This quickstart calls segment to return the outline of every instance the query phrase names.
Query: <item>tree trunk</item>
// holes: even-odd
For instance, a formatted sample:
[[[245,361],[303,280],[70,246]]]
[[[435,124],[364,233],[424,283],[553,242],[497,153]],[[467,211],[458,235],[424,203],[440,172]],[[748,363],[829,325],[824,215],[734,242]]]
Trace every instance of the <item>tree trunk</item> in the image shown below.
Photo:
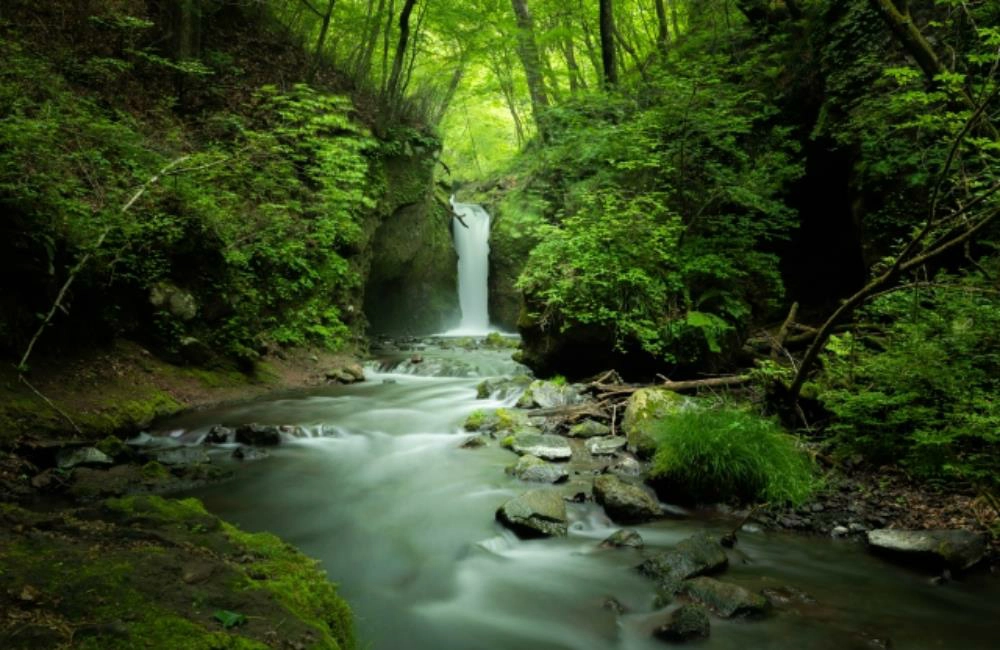
[[[325,11],[321,17],[322,21],[320,30],[315,47],[312,66],[307,76],[307,81],[311,83],[319,69],[322,62],[322,58],[326,41],[328,35],[331,19],[336,0],[328,0],[327,6]]]
[[[549,103],[541,68],[541,64],[537,45],[535,39],[533,21],[525,0],[511,0],[518,27],[518,53],[524,67],[531,100],[533,117],[540,136],[544,142],[548,138],[545,114]]]
[[[405,0],[399,19],[399,27],[400,31],[385,98],[390,105],[395,103],[399,89],[399,85],[405,59],[410,32],[409,22],[416,0]]]
[[[666,50],[669,39],[669,30],[667,20],[666,9],[664,4],[664,0],[654,0],[654,4],[656,12],[658,29],[657,36],[657,46],[662,51]]]
[[[599,0],[599,19],[602,62],[603,80],[606,87],[617,85],[618,81],[615,41],[615,32],[612,0]]]

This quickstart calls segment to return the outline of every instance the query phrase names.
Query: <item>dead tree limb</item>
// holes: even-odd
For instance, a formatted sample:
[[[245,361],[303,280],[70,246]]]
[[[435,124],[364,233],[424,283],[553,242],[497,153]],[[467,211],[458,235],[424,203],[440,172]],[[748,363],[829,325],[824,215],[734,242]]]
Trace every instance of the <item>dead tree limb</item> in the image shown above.
[[[791,307],[788,314],[779,331],[772,343],[770,356],[771,360],[777,360],[786,340],[788,336],[790,326],[796,318],[799,306],[799,302],[794,302]]]

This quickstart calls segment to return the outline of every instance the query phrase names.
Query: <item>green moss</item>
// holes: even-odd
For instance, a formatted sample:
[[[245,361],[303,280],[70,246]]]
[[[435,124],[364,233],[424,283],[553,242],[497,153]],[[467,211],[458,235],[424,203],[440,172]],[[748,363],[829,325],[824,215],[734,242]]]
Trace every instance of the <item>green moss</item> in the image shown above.
[[[118,457],[128,452],[129,450],[127,446],[122,440],[115,436],[108,436],[94,446],[103,453],[112,458]]]
[[[468,416],[463,426],[466,431],[476,431],[482,428],[486,421],[487,417],[486,412],[480,409],[477,409]]]
[[[512,449],[516,439],[516,436],[510,435],[503,438],[500,442],[500,446],[507,449]]]
[[[156,461],[151,461],[143,465],[141,472],[144,479],[151,480],[156,480],[165,479],[170,476],[169,472],[165,466]]]
[[[320,635],[319,647],[343,649],[353,648],[355,644],[352,614],[346,602],[339,597],[333,584],[327,580],[326,573],[319,569],[317,561],[307,557],[275,536],[267,533],[246,533],[228,524],[224,524],[224,529],[229,538],[261,559],[255,568],[267,576],[267,581],[247,580],[244,586],[248,589],[267,589],[300,620],[313,626]]]
[[[36,531],[27,536],[38,516],[10,505],[0,509],[6,527],[0,533],[0,593],[19,592],[28,585],[38,594],[32,608],[47,611],[50,646],[60,645],[69,629],[74,629],[73,646],[90,650],[122,650],[145,647],[190,650],[255,650],[271,647],[267,640],[277,635],[313,650],[351,650],[355,645],[351,612],[315,562],[271,534],[247,534],[209,515],[196,499],[172,500],[155,497],[130,497],[106,501],[103,513],[112,517],[101,523],[65,515],[58,534]],[[220,608],[246,615],[247,624],[227,631],[213,616]],[[191,563],[210,563],[209,579],[191,584],[179,578]],[[22,626],[0,619],[0,648]],[[99,546],[89,537],[97,530],[101,534]],[[191,552],[199,546],[210,552]]]

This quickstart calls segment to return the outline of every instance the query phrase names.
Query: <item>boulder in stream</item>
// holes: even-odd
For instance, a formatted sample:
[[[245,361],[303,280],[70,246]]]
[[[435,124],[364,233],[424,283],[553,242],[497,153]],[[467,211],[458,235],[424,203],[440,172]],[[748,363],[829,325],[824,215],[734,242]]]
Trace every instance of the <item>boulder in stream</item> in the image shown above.
[[[143,452],[144,456],[151,460],[166,466],[187,466],[210,462],[210,458],[202,448],[190,446],[177,446],[163,449],[150,449]]]
[[[61,469],[71,469],[78,466],[85,465],[100,465],[109,466],[113,464],[113,460],[108,455],[93,447],[85,447],[74,449],[64,449],[59,451],[56,456],[56,460],[57,466]]]
[[[870,548],[875,551],[901,561],[937,569],[945,568],[962,571],[971,568],[985,557],[987,550],[987,540],[984,534],[966,530],[911,530],[877,529],[868,532],[867,537]]]
[[[562,381],[554,381],[536,380],[529,385],[518,401],[517,406],[521,408],[554,408],[574,404],[580,401],[580,395],[574,387]]]
[[[236,442],[247,445],[256,446],[275,446],[280,444],[282,440],[281,432],[279,427],[272,425],[263,425],[252,423],[237,427],[235,434],[235,438]]]
[[[505,503],[497,510],[496,518],[520,537],[525,538],[532,538],[558,536],[566,536],[568,528],[565,503],[558,492],[550,490],[532,490],[510,500]]]
[[[624,449],[627,443],[627,438],[619,436],[608,436],[606,437],[593,437],[586,441],[586,446],[589,452],[593,455],[612,455]]]
[[[743,617],[762,617],[768,610],[770,605],[767,599],[740,586],[720,581],[709,577],[701,576],[685,581],[683,588],[684,592],[691,598],[708,607],[722,618]]]
[[[524,481],[547,483],[558,483],[566,481],[570,475],[565,467],[548,462],[530,454],[526,454],[518,459],[517,463],[507,467],[506,472]]]
[[[600,545],[603,548],[641,548],[645,545],[641,536],[637,531],[630,529],[620,529],[605,539]]]
[[[203,444],[227,444],[235,439],[235,431],[231,428],[220,425],[216,425],[210,429],[203,440]]]
[[[574,425],[572,425],[565,434],[570,437],[583,438],[590,438],[600,436],[607,436],[611,434],[611,428],[607,425],[591,419],[587,419]]]
[[[655,422],[669,414],[684,408],[687,401],[684,397],[672,391],[656,388],[641,388],[633,393],[628,400],[621,427],[628,439],[629,449],[642,459],[648,459],[655,453],[656,443],[652,435],[652,428]]]
[[[597,477],[594,482],[594,492],[595,500],[604,507],[605,511],[612,520],[622,523],[639,523],[657,518],[662,514],[662,510],[658,502],[651,494],[641,487],[627,483],[613,473]]]
[[[673,548],[649,558],[637,567],[640,572],[657,581],[663,586],[678,589],[682,580],[722,570],[728,566],[728,559],[724,549],[717,539],[707,533],[699,533],[682,541]]]
[[[529,433],[522,433],[514,436],[508,443],[512,450],[521,455],[532,455],[545,460],[569,460],[572,456],[572,449],[566,439],[556,435]]]
[[[667,620],[654,631],[654,636],[661,640],[676,643],[685,642],[708,637],[710,633],[710,623],[708,615],[702,607],[692,604],[688,604],[680,607],[671,612]]]

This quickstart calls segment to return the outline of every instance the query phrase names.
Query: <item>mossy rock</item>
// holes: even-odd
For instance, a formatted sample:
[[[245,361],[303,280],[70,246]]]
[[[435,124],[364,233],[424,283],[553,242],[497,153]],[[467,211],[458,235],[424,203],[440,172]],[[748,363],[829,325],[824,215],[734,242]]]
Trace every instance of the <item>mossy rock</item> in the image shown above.
[[[0,507],[0,593],[17,595],[7,603],[12,616],[0,618],[0,648],[69,647],[91,650],[122,650],[141,647],[191,649],[265,649],[284,641],[297,647],[330,650],[347,650],[355,647],[351,612],[315,562],[271,534],[247,534],[207,513],[197,499],[169,500],[153,496],[106,500],[99,508],[40,514],[8,506]],[[226,629],[215,615],[226,610],[246,618],[245,624]]]
[[[658,420],[684,408],[688,400],[675,392],[656,388],[641,388],[631,395],[627,403],[622,423],[622,429],[628,439],[628,448],[640,458],[647,459],[652,457],[656,450],[656,442],[652,434],[653,425]]]

